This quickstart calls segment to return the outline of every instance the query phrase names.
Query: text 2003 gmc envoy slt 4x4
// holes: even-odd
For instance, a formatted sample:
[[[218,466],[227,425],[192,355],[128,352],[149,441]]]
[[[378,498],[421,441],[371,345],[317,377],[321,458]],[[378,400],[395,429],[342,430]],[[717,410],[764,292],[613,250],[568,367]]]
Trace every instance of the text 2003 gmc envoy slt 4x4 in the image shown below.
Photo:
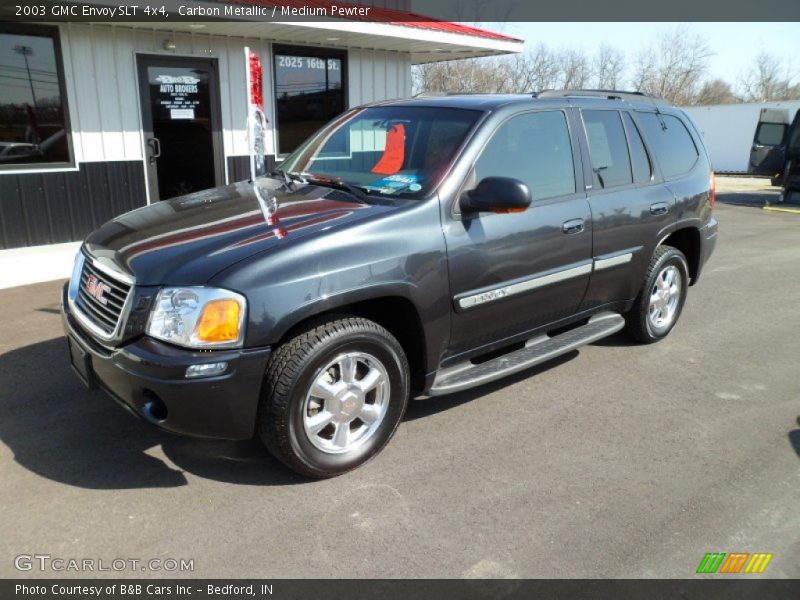
[[[686,114],[662,101],[635,93],[578,91],[519,96],[422,97],[355,108],[335,119],[305,142],[269,176],[160,202],[117,217],[90,235],[82,246],[62,302],[72,365],[89,386],[99,386],[136,414],[170,432],[242,440],[258,435],[270,451],[293,470],[315,478],[347,472],[377,454],[398,427],[410,396],[447,394],[504,377],[624,329],[645,344],[665,338],[678,320],[690,285],[696,282],[715,244],[714,181],[704,144]]]

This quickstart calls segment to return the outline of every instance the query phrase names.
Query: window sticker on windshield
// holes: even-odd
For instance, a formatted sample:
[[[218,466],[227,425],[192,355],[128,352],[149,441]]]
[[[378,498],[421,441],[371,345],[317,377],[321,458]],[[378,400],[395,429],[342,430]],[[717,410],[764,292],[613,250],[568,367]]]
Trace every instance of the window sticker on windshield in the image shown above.
[[[365,186],[367,189],[376,190],[383,193],[395,193],[406,189],[413,192],[421,190],[422,186],[418,183],[421,179],[420,176],[412,174],[394,174],[383,178]]]

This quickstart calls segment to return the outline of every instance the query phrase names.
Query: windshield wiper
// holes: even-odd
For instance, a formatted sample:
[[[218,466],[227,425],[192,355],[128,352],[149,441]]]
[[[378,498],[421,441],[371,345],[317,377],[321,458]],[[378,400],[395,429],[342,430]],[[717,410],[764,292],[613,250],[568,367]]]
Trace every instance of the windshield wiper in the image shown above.
[[[294,182],[305,183],[305,179],[297,173],[292,172],[288,172],[278,168],[268,173],[267,176],[280,178],[283,182],[287,190],[291,192],[295,190]]]
[[[345,181],[339,177],[331,177],[320,174],[308,173],[291,173],[288,175],[297,175],[301,177],[305,177],[304,181],[316,185],[343,190],[354,196],[362,202],[366,203],[370,203],[369,197],[364,190]]]
[[[364,190],[345,181],[340,177],[335,177],[319,174],[307,172],[285,171],[282,169],[276,169],[267,175],[274,177],[280,177],[289,191],[295,191],[296,188],[295,183],[305,184],[310,183],[323,187],[329,187],[346,191],[364,203],[369,203],[369,197]]]

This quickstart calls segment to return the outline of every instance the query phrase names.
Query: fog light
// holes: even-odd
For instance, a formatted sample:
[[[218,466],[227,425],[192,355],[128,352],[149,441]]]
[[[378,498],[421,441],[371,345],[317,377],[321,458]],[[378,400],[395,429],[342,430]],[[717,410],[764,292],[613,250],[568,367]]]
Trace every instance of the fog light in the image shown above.
[[[187,368],[185,376],[187,378],[209,377],[221,374],[227,369],[228,363],[226,362],[218,362],[216,363],[211,363],[192,365]]]

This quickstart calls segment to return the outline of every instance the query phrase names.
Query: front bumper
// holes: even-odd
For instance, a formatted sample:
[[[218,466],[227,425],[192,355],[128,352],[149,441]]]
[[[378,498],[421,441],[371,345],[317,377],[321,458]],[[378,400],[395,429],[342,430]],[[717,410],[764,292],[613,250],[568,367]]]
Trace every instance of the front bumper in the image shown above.
[[[99,387],[131,412],[161,428],[176,433],[201,437],[228,439],[248,439],[254,436],[256,417],[266,363],[270,354],[269,348],[198,352],[179,348],[145,336],[118,348],[108,348],[99,344],[82,329],[70,312],[65,285],[62,296],[62,323],[70,345],[71,359],[75,367],[76,354],[81,354],[85,360],[78,372],[90,387]],[[186,368],[190,365],[222,361],[228,362],[227,370],[221,375],[207,378],[185,379]]]

